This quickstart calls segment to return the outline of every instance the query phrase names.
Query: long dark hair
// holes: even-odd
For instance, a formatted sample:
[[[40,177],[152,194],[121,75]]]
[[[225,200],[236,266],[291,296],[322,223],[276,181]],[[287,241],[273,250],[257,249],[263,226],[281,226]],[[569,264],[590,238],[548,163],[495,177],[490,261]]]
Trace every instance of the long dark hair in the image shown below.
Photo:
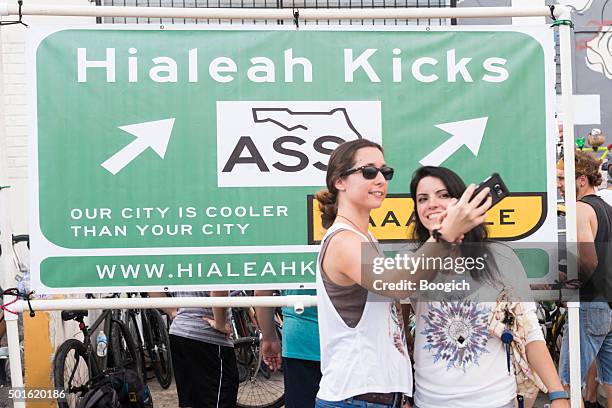
[[[426,177],[434,177],[440,180],[444,184],[449,195],[453,198],[459,199],[463,194],[467,187],[461,178],[453,171],[444,167],[424,166],[419,168],[414,172],[410,185],[410,193],[414,203],[414,213],[411,221],[414,222],[413,239],[423,243],[431,236],[429,230],[424,226],[417,213],[417,187],[421,180]],[[463,242],[460,246],[462,256],[474,258],[481,257],[486,254],[486,268],[478,272],[474,269],[470,270],[470,274],[473,279],[478,282],[485,282],[495,283],[499,281],[499,272],[497,266],[489,248],[488,231],[483,223],[465,234]]]
[[[338,207],[338,191],[335,186],[336,181],[341,178],[343,173],[350,169],[354,166],[354,158],[357,151],[362,148],[369,147],[374,147],[384,153],[383,148],[378,144],[372,141],[365,139],[358,139],[340,144],[332,153],[328,163],[326,177],[326,189],[321,190],[315,194],[315,198],[318,202],[321,213],[323,227],[327,229],[332,225],[336,218]]]

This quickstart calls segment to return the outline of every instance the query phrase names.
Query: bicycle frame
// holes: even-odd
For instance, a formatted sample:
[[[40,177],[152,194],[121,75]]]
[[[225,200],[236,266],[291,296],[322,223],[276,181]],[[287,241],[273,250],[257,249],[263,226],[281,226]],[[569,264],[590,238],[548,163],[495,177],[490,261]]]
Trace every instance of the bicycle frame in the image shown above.
[[[130,318],[134,317],[136,325],[135,326],[135,339],[138,350],[140,353],[144,353],[145,351],[149,351],[147,345],[151,338],[152,338],[148,314],[147,316],[146,310],[134,309],[128,309],[126,312],[126,324],[128,323]],[[136,316],[140,315],[140,326],[137,324],[138,320]],[[144,354],[142,354],[142,355],[144,359]]]
[[[21,248],[23,247],[17,245],[21,243],[26,243],[27,252],[30,250],[30,244],[29,235],[25,234],[20,235],[12,235],[12,247],[13,259],[17,273],[15,275],[15,282],[20,283],[24,278],[29,270],[28,264],[22,259],[25,254]]]
[[[83,344],[84,344],[87,351],[88,359],[90,370],[90,379],[101,373],[107,367],[107,358],[103,359],[99,359],[93,347],[93,343],[91,338],[101,324],[104,323],[104,327],[102,328],[107,336],[110,336],[110,331],[111,321],[114,317],[113,316],[114,310],[106,310],[97,318],[91,326],[87,326],[84,322],[77,320],[79,323],[79,327],[84,336]],[[102,367],[99,362],[103,362]]]
[[[138,348],[144,351],[147,345],[147,340],[151,340],[152,336],[151,330],[149,322],[149,317],[147,313],[145,313],[146,309],[126,309],[125,323],[128,324],[131,316],[135,316],[140,315],[141,328],[136,323],[136,331],[137,337],[136,339]],[[132,297],[135,295],[128,292],[128,297]]]
[[[164,340],[160,341],[159,335],[154,328],[157,327],[159,312],[147,309],[142,310],[138,309],[127,309],[123,318],[123,322],[134,339],[136,344],[138,370],[145,382],[148,380],[145,354],[149,357],[155,376],[162,387],[166,388],[170,385],[172,374],[170,359],[170,349],[168,336],[166,335]],[[128,292],[127,296],[132,297],[136,295]],[[140,315],[140,323],[136,316]],[[164,325],[164,331],[167,327]]]

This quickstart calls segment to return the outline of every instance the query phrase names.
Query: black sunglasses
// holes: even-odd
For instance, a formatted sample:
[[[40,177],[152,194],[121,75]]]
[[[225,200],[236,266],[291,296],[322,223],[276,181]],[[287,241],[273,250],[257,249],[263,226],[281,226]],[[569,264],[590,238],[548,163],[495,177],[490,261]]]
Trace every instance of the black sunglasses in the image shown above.
[[[341,174],[342,177],[361,171],[364,178],[370,180],[374,179],[377,175],[379,171],[387,181],[392,179],[394,174],[394,169],[390,167],[386,166],[382,166],[380,169],[372,165],[367,165],[356,168],[350,169],[346,171]]]

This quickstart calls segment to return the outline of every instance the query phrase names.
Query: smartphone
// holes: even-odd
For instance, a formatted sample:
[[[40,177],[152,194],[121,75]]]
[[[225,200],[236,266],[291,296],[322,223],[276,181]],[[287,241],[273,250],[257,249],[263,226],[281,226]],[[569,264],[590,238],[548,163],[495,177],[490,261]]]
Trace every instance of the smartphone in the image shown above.
[[[490,189],[489,195],[492,199],[492,203],[491,207],[495,206],[498,203],[504,198],[509,195],[509,191],[506,186],[501,177],[498,173],[493,173],[493,174],[481,182],[477,187],[475,191],[473,196],[477,195],[480,191],[481,192],[484,188],[489,187]]]

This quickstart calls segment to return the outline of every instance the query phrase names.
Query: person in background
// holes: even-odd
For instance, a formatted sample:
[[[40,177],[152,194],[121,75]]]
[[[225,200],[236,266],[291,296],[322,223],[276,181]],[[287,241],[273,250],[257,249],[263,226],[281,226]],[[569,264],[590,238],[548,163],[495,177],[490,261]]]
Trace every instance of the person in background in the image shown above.
[[[262,336],[261,350],[264,362],[274,371],[279,369],[282,363],[285,389],[285,408],[310,408],[314,407],[321,377],[319,337],[317,314],[317,307],[305,308],[302,314],[296,313],[294,309],[289,307],[283,308],[282,345],[278,337],[275,325],[273,308],[257,307],[256,313]],[[316,290],[285,290],[282,295],[316,295]],[[273,291],[256,291],[256,296],[271,296]]]
[[[601,408],[602,406],[597,400],[599,383],[597,380],[597,365],[594,361],[589,368],[585,382],[584,399],[585,408]],[[607,189],[599,190],[595,193],[599,196],[609,205],[612,206],[612,166],[608,165],[607,170]]]
[[[595,361],[599,380],[604,386],[608,400],[608,408],[612,407],[612,310],[609,305],[612,298],[612,287],[609,270],[612,260],[612,207],[596,194],[596,186],[601,184],[600,161],[587,153],[576,150],[575,155],[576,205],[578,253],[578,273],[581,280],[579,321],[580,329],[580,365],[583,385],[586,380],[588,371]],[[566,324],[560,358],[559,373],[564,384],[569,391],[569,341]],[[595,407],[600,406],[596,400],[596,388],[592,382],[584,407]],[[563,172],[558,172],[557,183],[561,194],[565,197],[565,181]],[[564,170],[564,161],[560,160],[556,168]]]
[[[238,371],[233,343],[229,337],[230,329],[227,316],[229,310],[225,308],[180,308],[163,310],[173,318],[170,328],[170,344],[179,404],[180,408],[235,408],[236,404],[239,382]],[[175,292],[173,297],[189,297],[228,296],[227,292],[221,291],[212,292]],[[148,293],[152,296],[163,297],[164,293]]]
[[[608,165],[607,172],[607,187],[608,188],[599,190],[595,193],[599,196],[609,205],[612,206],[612,165]]]

